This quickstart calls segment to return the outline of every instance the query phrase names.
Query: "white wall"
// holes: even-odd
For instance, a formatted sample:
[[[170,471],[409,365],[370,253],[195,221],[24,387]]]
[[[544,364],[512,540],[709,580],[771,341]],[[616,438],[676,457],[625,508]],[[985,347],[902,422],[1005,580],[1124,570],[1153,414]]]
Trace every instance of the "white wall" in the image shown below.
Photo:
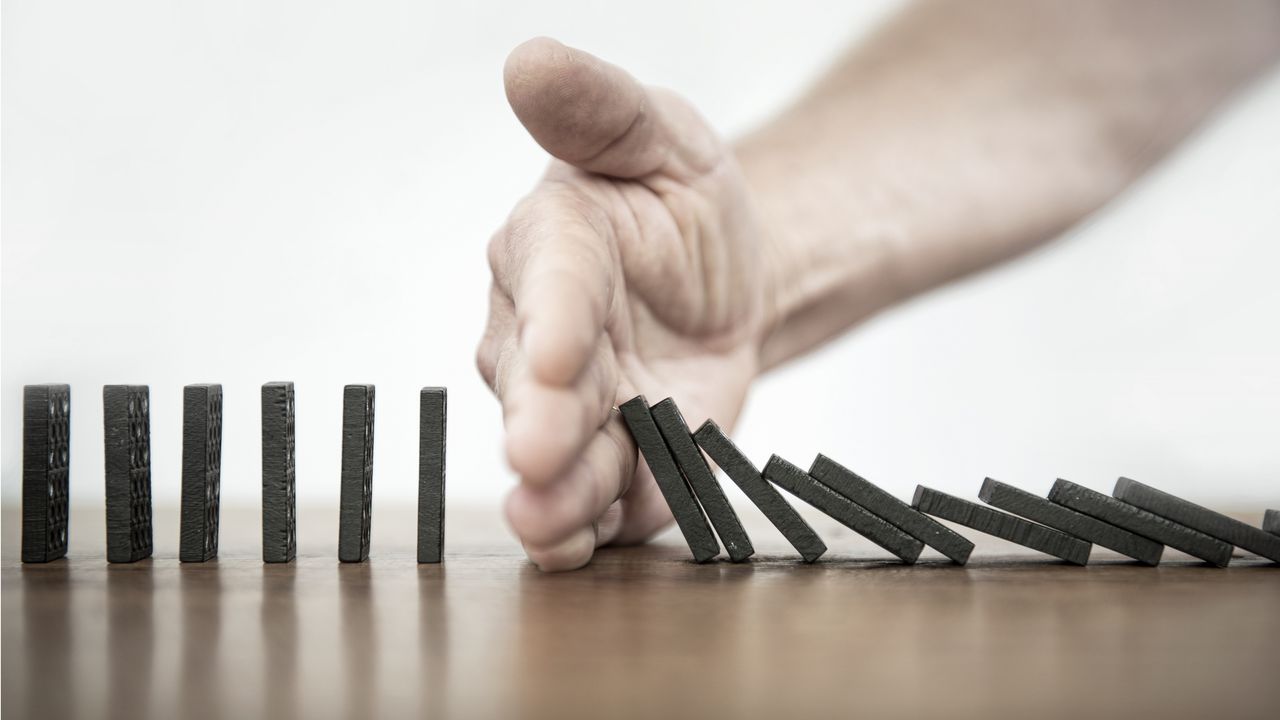
[[[376,495],[380,502],[411,502],[415,492],[417,388],[430,383],[450,386],[450,499],[496,499],[513,481],[501,458],[499,409],[472,367],[486,309],[485,242],[546,161],[505,106],[500,71],[507,50],[541,33],[596,52],[651,82],[680,89],[725,133],[741,132],[779,106],[894,3],[455,3],[346,3],[341,10],[311,2],[121,3],[11,1],[3,7],[2,498],[12,504],[20,497],[22,384],[55,381],[73,384],[73,502],[102,503],[101,384],[131,382],[152,385],[155,495],[161,503],[178,500],[181,385],[222,381],[226,394],[223,493],[226,502],[257,502],[259,490],[258,386],[269,379],[298,383],[299,501],[331,501],[338,493],[341,385],[360,381],[378,384]],[[1040,490],[1057,474],[1104,488],[1120,472],[1214,501],[1280,503],[1280,146],[1280,73],[1273,76],[1123,201],[1048,251],[888,313],[830,349],[762,381],[743,420],[739,439],[761,460],[774,450],[802,463],[822,449],[904,496],[917,481],[971,495],[985,473]]]

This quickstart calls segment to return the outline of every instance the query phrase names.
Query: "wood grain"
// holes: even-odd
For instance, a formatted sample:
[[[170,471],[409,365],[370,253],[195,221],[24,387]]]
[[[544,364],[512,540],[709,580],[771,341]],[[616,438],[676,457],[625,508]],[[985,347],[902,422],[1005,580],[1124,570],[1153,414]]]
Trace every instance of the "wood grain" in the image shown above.
[[[101,511],[73,509],[74,537],[68,559],[26,568],[18,562],[20,525],[15,507],[5,509],[3,576],[3,713],[5,717],[528,717],[1074,717],[1079,716],[1266,717],[1280,704],[1274,661],[1280,627],[1280,568],[1255,558],[1236,559],[1223,571],[1173,551],[1154,569],[1098,548],[1089,567],[1076,567],[958,528],[979,544],[967,566],[957,567],[930,549],[911,567],[833,521],[805,512],[830,549],[820,562],[808,566],[748,502],[733,496],[758,550],[751,562],[693,564],[681,538],[672,531],[647,547],[602,550],[594,564],[579,572],[546,576],[530,566],[503,526],[497,508],[457,508],[448,515],[449,549],[443,565],[418,565],[415,554],[415,507],[381,508],[368,564],[337,563],[333,507],[299,508],[297,563],[263,565],[256,509],[224,507],[220,557],[205,564],[178,564],[178,509],[156,508],[156,555],[134,564],[109,566],[103,558]],[[1261,510],[1241,518],[1257,524]]]

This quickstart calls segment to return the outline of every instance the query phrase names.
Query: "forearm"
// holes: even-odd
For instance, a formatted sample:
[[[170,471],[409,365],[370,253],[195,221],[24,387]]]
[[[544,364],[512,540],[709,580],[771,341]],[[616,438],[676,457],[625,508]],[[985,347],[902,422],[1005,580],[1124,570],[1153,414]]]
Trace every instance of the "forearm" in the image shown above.
[[[988,3],[928,2],[910,7],[847,57],[803,99],[766,127],[739,142],[737,153],[769,233],[768,326],[760,353],[765,368],[805,352],[882,308],[942,283],[1024,251],[1054,236],[1100,206],[1184,137],[1217,103],[1280,56],[1280,4],[1257,2],[1014,2]]]

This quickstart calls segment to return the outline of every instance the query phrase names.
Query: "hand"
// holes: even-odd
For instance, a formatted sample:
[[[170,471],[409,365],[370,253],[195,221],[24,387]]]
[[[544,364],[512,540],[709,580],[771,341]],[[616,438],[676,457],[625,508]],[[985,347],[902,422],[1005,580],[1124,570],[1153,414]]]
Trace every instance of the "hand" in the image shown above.
[[[506,501],[507,518],[534,563],[544,570],[566,570],[584,566],[600,544],[643,542],[671,521],[670,511],[614,407],[642,392],[653,402],[673,395],[693,427],[709,416],[727,427],[734,421],[758,369],[760,345],[767,326],[769,287],[765,272],[768,248],[735,157],[686,101],[667,91],[642,86],[620,68],[542,37],[514,49],[504,70],[507,97],[517,116],[537,142],[556,158],[535,190],[518,204],[488,246],[493,278],[488,325],[476,355],[479,369],[504,406],[507,460],[521,479]]]

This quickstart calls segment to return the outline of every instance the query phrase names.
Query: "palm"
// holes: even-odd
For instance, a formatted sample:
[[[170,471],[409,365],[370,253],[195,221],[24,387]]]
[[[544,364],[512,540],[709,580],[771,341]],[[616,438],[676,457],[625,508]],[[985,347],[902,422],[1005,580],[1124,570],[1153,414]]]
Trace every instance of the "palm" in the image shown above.
[[[734,421],[757,368],[757,351],[765,325],[760,232],[737,161],[686,101],[665,91],[643,88],[618,68],[549,40],[535,40],[514,51],[504,71],[508,100],[531,135],[556,158],[542,183],[514,211],[489,246],[494,277],[489,324],[476,357],[482,373],[503,401],[508,462],[522,477],[507,503],[507,516],[533,560],[545,569],[569,569],[587,562],[596,543],[642,541],[670,522],[671,516],[614,408],[639,393],[653,400],[674,396],[691,424],[712,416],[726,426]]]
[[[617,326],[630,329],[629,337],[613,334],[614,347],[621,351],[620,364],[633,389],[653,395],[655,400],[669,394],[680,399],[691,420],[712,416],[729,423],[736,416],[746,388],[757,367],[753,341],[759,328],[760,309],[751,289],[758,274],[754,228],[734,227],[731,235],[723,231],[729,216],[745,214],[745,208],[723,208],[693,186],[667,190],[664,198],[639,181],[623,192],[636,216],[648,216],[641,224],[656,229],[651,233],[619,237],[623,274],[628,279],[627,301],[620,309],[629,316]],[[680,273],[673,275],[652,263],[635,262],[635,267],[627,267],[628,259],[653,253],[679,260],[670,264]],[[713,208],[721,216],[676,218],[679,207]],[[741,183],[736,173],[715,183]],[[740,195],[740,188],[733,188],[724,194]]]
[[[617,364],[619,371],[614,403],[619,404],[640,393],[653,401],[674,396],[691,425],[710,417],[727,426],[734,422],[756,371],[758,339],[762,324],[758,280],[760,275],[758,230],[751,219],[742,178],[727,151],[715,168],[690,182],[675,183],[666,178],[616,180],[582,172],[557,161],[548,174],[550,182],[572,184],[586,197],[621,198],[601,207],[616,232],[610,235],[624,302],[616,303],[606,326],[609,342],[599,344],[597,362]],[[649,491],[653,478],[644,465],[638,468],[630,495],[647,503],[661,503],[658,494]],[[642,539],[650,530],[651,521],[622,529],[622,540]],[[647,518],[668,515],[665,504],[632,514]]]

